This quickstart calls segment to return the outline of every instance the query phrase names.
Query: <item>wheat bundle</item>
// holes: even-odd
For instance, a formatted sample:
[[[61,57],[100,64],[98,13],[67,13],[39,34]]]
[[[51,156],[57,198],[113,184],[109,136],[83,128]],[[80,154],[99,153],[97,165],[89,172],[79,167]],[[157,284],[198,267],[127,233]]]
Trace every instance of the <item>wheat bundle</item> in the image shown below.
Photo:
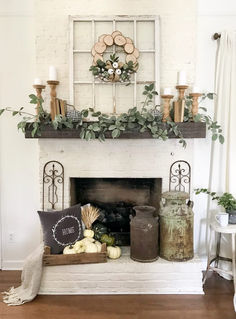
[[[99,209],[95,207],[91,206],[86,206],[82,208],[81,216],[82,214],[82,219],[86,227],[86,229],[91,229],[93,223],[99,216]]]

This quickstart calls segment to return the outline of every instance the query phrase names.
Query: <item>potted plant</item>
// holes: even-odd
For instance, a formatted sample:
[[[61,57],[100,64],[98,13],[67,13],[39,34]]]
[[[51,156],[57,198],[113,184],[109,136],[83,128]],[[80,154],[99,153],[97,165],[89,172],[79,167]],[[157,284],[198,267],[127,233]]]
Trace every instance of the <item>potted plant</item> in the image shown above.
[[[215,193],[217,192],[211,192],[206,189],[196,189],[195,192],[197,194],[204,193],[210,195],[212,198],[212,200],[216,200],[218,205],[224,208],[225,210],[229,215],[229,223],[232,224],[236,224],[236,200],[232,194],[227,192],[223,193],[224,194],[220,196]]]

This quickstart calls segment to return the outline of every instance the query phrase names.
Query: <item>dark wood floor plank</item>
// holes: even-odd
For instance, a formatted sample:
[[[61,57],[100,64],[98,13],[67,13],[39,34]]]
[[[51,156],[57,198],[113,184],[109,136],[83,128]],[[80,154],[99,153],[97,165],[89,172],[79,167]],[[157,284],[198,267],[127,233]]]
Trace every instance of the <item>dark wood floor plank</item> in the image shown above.
[[[206,295],[99,295],[89,296],[85,295],[81,296],[55,296],[38,296],[33,302],[17,307],[10,307],[6,305],[1,301],[0,304],[0,318],[3,319],[62,319],[79,319],[121,319],[195,319],[235,319],[236,315],[233,308],[233,285],[231,281],[228,281],[215,274],[210,273],[204,288]],[[11,286],[18,286],[20,283],[20,277],[21,273],[17,271],[0,271],[0,291],[4,291]]]

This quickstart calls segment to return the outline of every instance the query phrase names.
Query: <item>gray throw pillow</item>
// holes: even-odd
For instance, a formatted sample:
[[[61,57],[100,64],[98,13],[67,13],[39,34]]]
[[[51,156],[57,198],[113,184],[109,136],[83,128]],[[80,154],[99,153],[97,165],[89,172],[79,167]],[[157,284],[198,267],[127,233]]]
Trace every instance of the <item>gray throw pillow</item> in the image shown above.
[[[80,204],[68,208],[60,211],[53,211],[49,212],[45,211],[38,211],[39,216],[43,232],[44,244],[51,247],[51,254],[58,254],[62,252],[65,246],[72,244],[78,240],[82,239],[83,235],[81,217],[81,208]]]

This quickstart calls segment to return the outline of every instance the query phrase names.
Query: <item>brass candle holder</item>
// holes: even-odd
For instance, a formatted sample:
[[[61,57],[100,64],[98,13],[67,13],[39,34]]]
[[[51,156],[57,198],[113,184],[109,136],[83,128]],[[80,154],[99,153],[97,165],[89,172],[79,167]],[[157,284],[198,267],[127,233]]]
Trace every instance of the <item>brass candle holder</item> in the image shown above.
[[[162,96],[161,94],[161,98],[164,100],[163,111],[163,115],[162,122],[166,122],[170,117],[170,100],[175,96],[171,95],[167,95],[163,94]]]
[[[198,113],[198,105],[199,107],[198,98],[203,94],[199,93],[190,93],[189,95],[191,96],[193,101],[192,104],[192,115],[193,117],[197,115]]]
[[[174,122],[183,122],[184,115],[185,101],[184,99],[185,91],[188,87],[187,85],[177,85],[176,88],[179,92],[179,96],[178,100],[174,102]]]
[[[56,111],[56,98],[57,94],[56,93],[56,87],[59,83],[59,81],[49,80],[47,82],[49,85],[51,90],[50,93],[51,98],[50,105],[51,119],[53,120],[55,119]]]
[[[36,89],[36,94],[38,98],[38,99],[42,99],[42,95],[40,94],[42,94],[42,90],[45,89],[46,86],[44,85],[39,85],[36,84],[32,86]],[[36,114],[39,115],[39,110],[40,112],[39,107],[40,109],[40,104],[38,101],[36,109]]]

